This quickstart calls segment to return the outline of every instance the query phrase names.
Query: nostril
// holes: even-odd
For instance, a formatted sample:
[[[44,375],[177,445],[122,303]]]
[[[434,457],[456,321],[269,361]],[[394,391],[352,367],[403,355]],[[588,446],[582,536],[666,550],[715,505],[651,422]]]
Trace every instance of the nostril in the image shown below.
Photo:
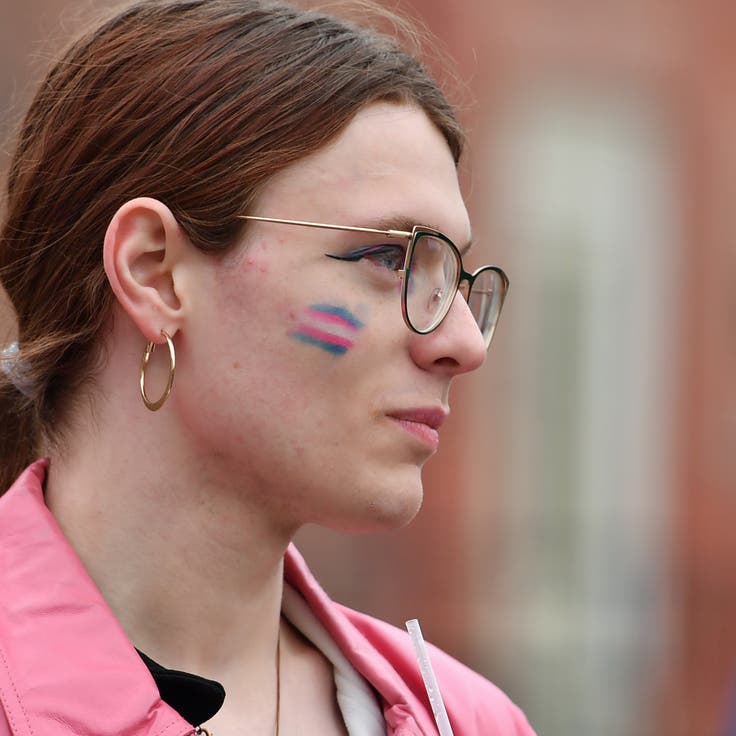
[[[450,369],[457,369],[460,365],[459,361],[453,358],[449,357],[442,357],[435,360],[435,365]]]

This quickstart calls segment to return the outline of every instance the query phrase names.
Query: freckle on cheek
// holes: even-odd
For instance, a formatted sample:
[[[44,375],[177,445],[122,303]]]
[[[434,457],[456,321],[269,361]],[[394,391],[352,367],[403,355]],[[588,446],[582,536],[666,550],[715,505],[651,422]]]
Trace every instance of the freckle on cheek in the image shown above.
[[[233,363],[233,369],[240,369],[241,365],[240,363],[236,361],[236,362]]]

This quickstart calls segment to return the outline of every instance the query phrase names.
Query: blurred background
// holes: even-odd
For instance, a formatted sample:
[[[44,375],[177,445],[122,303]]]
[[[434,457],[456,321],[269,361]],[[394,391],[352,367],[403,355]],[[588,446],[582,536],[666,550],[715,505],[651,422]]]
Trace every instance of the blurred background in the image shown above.
[[[736,734],[727,717],[736,698],[736,145],[736,4],[722,0],[563,0],[554,4],[528,0],[414,0],[402,10],[422,21],[437,38],[427,58],[460,108],[470,139],[461,174],[477,240],[471,266],[490,261],[506,268],[513,286],[485,369],[456,384],[452,418],[443,433],[442,449],[426,468],[426,505],[412,526],[390,534],[356,537],[311,528],[298,543],[329,592],[337,599],[399,624],[419,616],[425,635],[492,679],[523,707],[540,736],[723,736]],[[5,141],[50,58],[102,2],[87,0],[0,0],[0,121]],[[12,334],[12,317],[0,307],[0,337]],[[10,144],[3,145],[0,166],[5,168]]]

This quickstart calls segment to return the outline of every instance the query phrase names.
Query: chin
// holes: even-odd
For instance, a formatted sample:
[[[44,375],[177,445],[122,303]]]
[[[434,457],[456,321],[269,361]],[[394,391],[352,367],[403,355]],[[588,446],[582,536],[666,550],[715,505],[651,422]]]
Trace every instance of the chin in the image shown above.
[[[412,483],[397,484],[383,489],[378,494],[374,488],[373,494],[366,493],[365,498],[370,499],[355,516],[349,530],[356,532],[367,532],[388,531],[402,528],[411,522],[420,510],[423,499],[423,487],[420,479]]]

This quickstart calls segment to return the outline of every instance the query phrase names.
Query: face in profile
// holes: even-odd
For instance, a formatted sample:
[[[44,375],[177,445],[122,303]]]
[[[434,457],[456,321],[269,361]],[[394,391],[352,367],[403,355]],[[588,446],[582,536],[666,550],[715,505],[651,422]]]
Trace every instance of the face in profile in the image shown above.
[[[465,301],[458,295],[444,321],[433,333],[422,335],[409,331],[402,317],[399,273],[407,243],[382,236],[248,221],[242,241],[225,259],[207,258],[193,283],[187,307],[191,319],[177,346],[182,357],[172,400],[206,470],[287,527],[313,522],[345,529],[387,528],[407,523],[419,508],[422,496],[421,468],[438,448],[438,429],[449,410],[449,387],[454,376],[479,368],[485,357],[485,344]],[[462,248],[470,239],[470,228],[452,156],[442,135],[419,108],[382,102],[363,109],[343,132],[326,147],[272,177],[247,215],[383,229],[408,229],[417,223],[439,229]]]

